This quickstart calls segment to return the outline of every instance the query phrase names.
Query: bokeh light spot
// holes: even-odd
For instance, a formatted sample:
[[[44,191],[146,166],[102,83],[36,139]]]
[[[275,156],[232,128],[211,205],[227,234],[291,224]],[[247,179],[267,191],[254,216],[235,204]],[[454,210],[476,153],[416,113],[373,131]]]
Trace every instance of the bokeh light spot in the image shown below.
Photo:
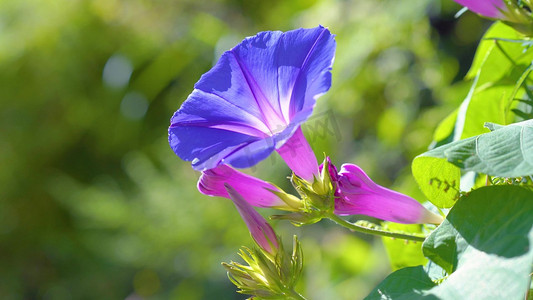
[[[149,105],[148,101],[145,96],[137,92],[128,92],[124,97],[121,103],[120,107],[120,111],[123,116],[129,119],[134,120],[138,120],[143,118],[147,110]]]
[[[130,79],[131,75],[133,71],[133,67],[129,59],[122,55],[117,54],[110,57],[106,63],[104,67],[102,76],[104,83],[108,86],[115,88],[121,88],[127,85]]]

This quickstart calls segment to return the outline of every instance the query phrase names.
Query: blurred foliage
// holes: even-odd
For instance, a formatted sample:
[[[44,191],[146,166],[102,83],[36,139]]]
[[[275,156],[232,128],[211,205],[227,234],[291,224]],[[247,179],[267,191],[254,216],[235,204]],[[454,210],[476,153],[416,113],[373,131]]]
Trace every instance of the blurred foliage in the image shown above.
[[[230,201],[202,196],[195,187],[198,174],[172,153],[167,144],[168,121],[200,77],[222,53],[246,37],[262,30],[288,30],[300,27],[328,26],[336,36],[338,44],[331,91],[320,99],[315,116],[304,129],[319,157],[327,152],[335,163],[352,162],[360,164],[378,183],[397,188],[424,201],[407,167],[412,158],[426,150],[436,126],[465,96],[469,88],[460,81],[468,69],[477,41],[487,25],[470,12],[455,20],[453,16],[460,7],[451,1],[369,0],[351,1],[163,0],[1,0],[0,5],[0,251],[0,299],[242,299],[227,278],[219,262],[239,259],[236,254],[240,245],[252,245],[248,233]],[[297,232],[302,242],[306,264],[300,291],[314,299],[362,299],[390,270],[381,240],[340,230],[325,222],[298,229],[280,221],[274,225],[279,234],[288,237]],[[284,176],[289,172],[279,158],[271,158],[248,171],[288,189]]]

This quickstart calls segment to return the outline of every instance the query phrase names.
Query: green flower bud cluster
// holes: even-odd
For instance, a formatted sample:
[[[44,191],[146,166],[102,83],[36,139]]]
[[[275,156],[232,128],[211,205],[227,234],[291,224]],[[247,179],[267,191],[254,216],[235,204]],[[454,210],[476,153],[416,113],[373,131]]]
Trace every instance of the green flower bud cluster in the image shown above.
[[[512,27],[516,30],[527,36],[532,37],[533,35],[533,14],[532,16],[533,0],[504,0],[507,9],[501,12],[505,15],[505,19],[501,19],[504,23]]]
[[[288,205],[296,208],[293,213],[282,215],[275,215],[270,218],[277,219],[290,220],[293,224],[298,226],[315,223],[332,214],[334,210],[335,198],[334,194],[335,190],[334,185],[331,180],[329,172],[329,161],[325,158],[319,177],[314,177],[313,182],[309,182],[293,174],[290,179],[292,184],[301,198],[299,199],[289,194],[273,192],[279,197]]]
[[[228,272],[228,277],[239,289],[238,293],[252,295],[254,299],[306,299],[293,289],[301,276],[303,267],[303,255],[300,243],[295,235],[293,241],[293,250],[291,254],[285,252],[281,242],[278,237],[278,242],[279,248],[274,253],[270,253],[260,247],[252,249],[244,247],[239,252],[240,257],[245,261],[245,265],[236,262],[222,263]]]

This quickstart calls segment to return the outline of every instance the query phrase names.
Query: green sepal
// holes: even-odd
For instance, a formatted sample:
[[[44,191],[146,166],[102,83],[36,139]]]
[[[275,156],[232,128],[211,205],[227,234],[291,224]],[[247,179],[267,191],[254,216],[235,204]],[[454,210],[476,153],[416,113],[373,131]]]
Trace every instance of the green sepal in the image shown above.
[[[294,225],[299,227],[305,225],[313,224],[318,222],[325,217],[323,215],[320,211],[313,210],[315,211],[303,212],[297,212],[288,214],[280,215],[274,215],[270,216],[270,219],[281,220],[288,220]]]
[[[272,208],[289,211],[300,211],[304,206],[303,201],[297,197],[293,195],[284,192],[279,188],[276,186],[277,187],[279,191],[268,189],[267,190],[274,194],[282,200],[286,205],[287,206],[273,206]]]
[[[260,299],[289,299],[295,294],[294,287],[302,274],[303,264],[303,257],[301,247],[296,236],[294,236],[293,245],[293,250],[291,254],[284,252],[282,242],[278,239],[279,249],[274,255],[260,248],[254,248],[252,249],[244,247],[239,251],[239,255],[245,262],[245,264],[234,262],[226,263],[222,263],[223,267],[227,270],[230,281],[237,286],[239,293],[251,295]]]
[[[533,20],[530,9],[531,7],[531,0],[523,0],[519,1],[511,0],[504,0],[504,2],[507,7],[508,8],[502,11],[509,20],[502,20],[502,22],[509,26],[514,28],[517,31],[529,37],[533,36]],[[526,4],[526,6],[523,5]]]
[[[314,177],[313,183],[309,183],[308,181],[304,180],[293,174],[291,178],[291,182],[302,198],[305,212],[309,212],[315,210],[322,212],[326,214],[334,211],[334,191],[329,172],[328,170],[329,166],[327,160],[324,160],[323,168],[319,178]]]

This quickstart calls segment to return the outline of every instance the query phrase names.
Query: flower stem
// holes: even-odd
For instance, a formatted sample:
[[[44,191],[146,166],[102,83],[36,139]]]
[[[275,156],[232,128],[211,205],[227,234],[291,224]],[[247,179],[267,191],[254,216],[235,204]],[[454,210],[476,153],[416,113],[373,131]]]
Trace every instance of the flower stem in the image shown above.
[[[365,233],[389,237],[393,238],[423,242],[426,238],[423,236],[419,236],[402,233],[398,233],[387,231],[380,229],[369,228],[352,223],[345,220],[334,214],[327,215],[327,218],[342,226],[351,230]]]

